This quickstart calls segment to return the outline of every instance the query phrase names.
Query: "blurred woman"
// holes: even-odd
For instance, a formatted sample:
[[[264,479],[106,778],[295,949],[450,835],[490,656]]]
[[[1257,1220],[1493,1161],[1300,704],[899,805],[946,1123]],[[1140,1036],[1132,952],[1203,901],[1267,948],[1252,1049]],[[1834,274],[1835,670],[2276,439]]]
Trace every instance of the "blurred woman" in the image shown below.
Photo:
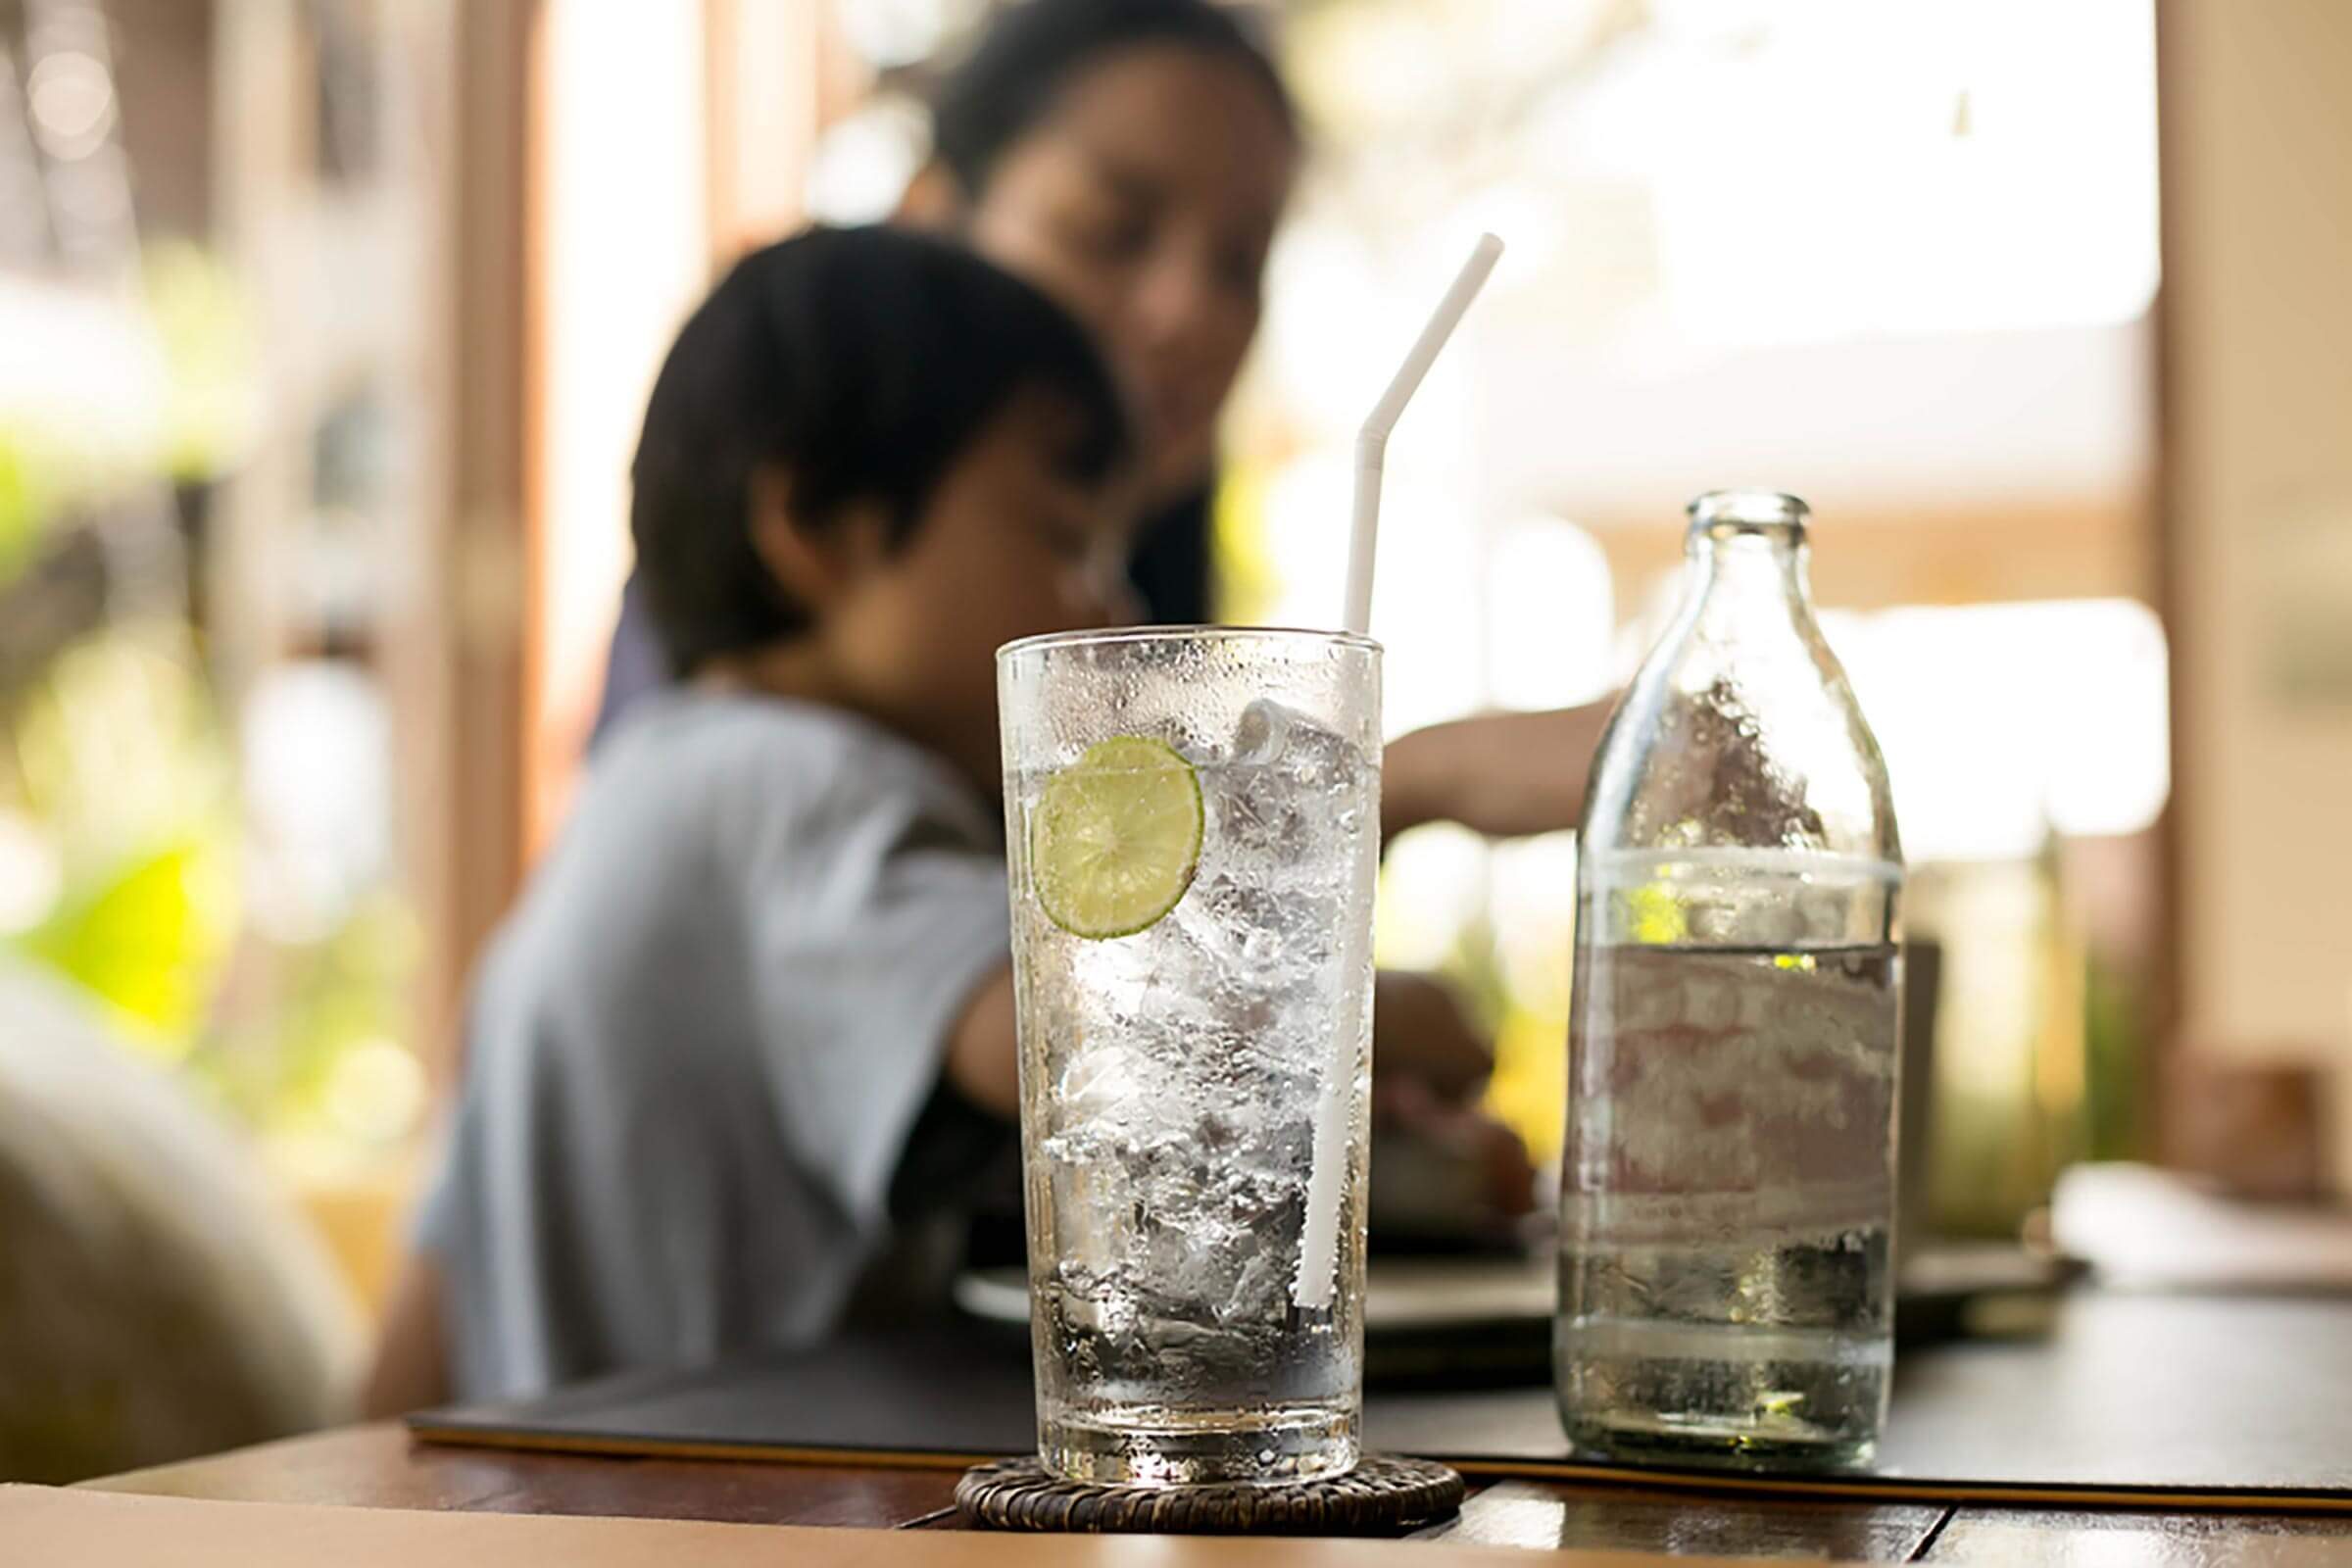
[[[1218,418],[1259,323],[1266,256],[1295,180],[1300,150],[1295,109],[1270,60],[1225,12],[1196,0],[1034,0],[1008,14],[948,81],[936,109],[934,157],[912,183],[901,208],[906,220],[956,231],[990,258],[1045,288],[1091,328],[1126,380],[1147,448],[1150,520],[1137,561],[1136,583],[1155,620],[1205,620],[1209,608],[1207,505]]]
[[[1212,610],[1210,505],[1217,421],[1258,326],[1266,257],[1294,183],[1301,151],[1295,107],[1269,56],[1228,12],[1206,0],[1028,0],[1002,15],[943,83],[934,107],[933,155],[904,195],[899,220],[955,236],[1048,293],[1091,329],[1127,387],[1144,450],[1145,513],[1130,569],[1139,619],[1172,623],[1206,621]],[[665,680],[633,583],[616,636],[599,729],[639,693]]]

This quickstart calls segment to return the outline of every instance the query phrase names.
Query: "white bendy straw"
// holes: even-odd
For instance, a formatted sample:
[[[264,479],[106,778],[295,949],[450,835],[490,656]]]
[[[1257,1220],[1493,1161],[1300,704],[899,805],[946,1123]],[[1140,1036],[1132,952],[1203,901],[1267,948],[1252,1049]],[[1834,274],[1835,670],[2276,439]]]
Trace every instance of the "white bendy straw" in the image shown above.
[[[1388,386],[1361,426],[1357,437],[1351,530],[1344,625],[1349,632],[1365,634],[1369,626],[1386,443],[1405,406],[1491,273],[1504,246],[1495,235],[1483,233],[1434,311]]]
[[[1496,235],[1481,235],[1358,433],[1345,620],[1346,630],[1361,635],[1369,630],[1380,499],[1387,440],[1406,405],[1491,273],[1504,247]],[[1328,1310],[1334,1291],[1341,1205],[1339,1201],[1348,1129],[1354,1064],[1335,1063],[1319,1100],[1311,1141],[1309,1184],[1294,1301],[1298,1310]]]

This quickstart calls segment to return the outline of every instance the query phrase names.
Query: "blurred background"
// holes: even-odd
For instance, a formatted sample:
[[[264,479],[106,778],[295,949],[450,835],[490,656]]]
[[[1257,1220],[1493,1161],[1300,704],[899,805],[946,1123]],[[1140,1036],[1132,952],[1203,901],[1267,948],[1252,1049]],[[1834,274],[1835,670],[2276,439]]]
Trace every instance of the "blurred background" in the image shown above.
[[[1327,624],[1339,612],[1350,434],[1425,305],[1483,227],[1512,248],[1392,446],[1377,631],[1388,645],[1392,732],[1479,709],[1591,701],[1630,673],[1672,595],[1686,499],[1740,483],[1797,491],[1814,505],[1816,597],[1886,751],[1913,876],[1910,934],[1935,950],[1931,1123],[1910,1151],[1939,1230],[1999,1238],[2040,1226],[2062,1171],[2082,1159],[2162,1161],[2236,1193],[2312,1204],[2352,1162],[2335,1090],[2352,1042],[2352,11],[2327,0],[1298,0],[1259,7],[1309,118],[1311,165],[1272,262],[1263,334],[1229,421],[1214,522],[1224,619]],[[65,1371],[11,1363],[7,1306],[163,1245],[202,1255],[209,1286],[151,1303],[159,1334],[203,1312],[277,1325],[254,1353],[274,1396],[202,1430],[143,1426],[127,1384],[76,1432],[0,1430],[0,1473],[85,1473],[326,1418],[363,1351],[458,1049],[459,1000],[477,946],[562,820],[596,707],[627,555],[625,469],[655,366],[715,268],[805,221],[882,219],[924,155],[923,92],[991,10],[983,0],[0,0],[0,1409],[59,1403]],[[1561,1126],[1574,841],[1499,846],[1428,828],[1389,857],[1379,922],[1383,960],[1451,971],[1498,1031],[1493,1104],[1545,1157]],[[33,1213],[112,1214],[134,1192],[197,1216],[178,1228],[128,1220],[37,1262]]]

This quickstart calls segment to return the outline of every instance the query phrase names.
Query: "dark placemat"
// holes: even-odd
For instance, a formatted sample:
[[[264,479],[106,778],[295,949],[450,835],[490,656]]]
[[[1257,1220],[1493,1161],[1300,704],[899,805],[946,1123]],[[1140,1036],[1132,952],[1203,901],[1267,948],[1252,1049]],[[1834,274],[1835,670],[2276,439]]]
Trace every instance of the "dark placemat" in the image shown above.
[[[1442,1459],[1466,1472],[1586,1478],[1805,1494],[2223,1507],[2352,1509],[2352,1301],[2336,1298],[2136,1297],[2085,1292],[2063,1302],[2048,1338],[2025,1343],[1964,1342],[1899,1358],[1893,1419],[1878,1464],[1871,1471],[1788,1478],[1615,1467],[1582,1462],[1568,1452],[1547,1388],[1375,1391],[1366,1403],[1367,1446]],[[888,1464],[959,1465],[1032,1451],[1035,1443],[1026,1356],[988,1340],[948,1333],[851,1339],[800,1354],[698,1372],[642,1374],[576,1387],[542,1399],[430,1412],[411,1419],[426,1440],[602,1452],[840,1459]]]
[[[1281,1485],[1213,1484],[1176,1488],[1115,1487],[1055,1479],[1033,1456],[993,1461],[968,1470],[956,1487],[956,1502],[967,1520],[989,1528],[1047,1532],[1344,1535],[1396,1535],[1446,1518],[1458,1510],[1466,1489],[1459,1474],[1434,1461],[1370,1454],[1348,1476]]]

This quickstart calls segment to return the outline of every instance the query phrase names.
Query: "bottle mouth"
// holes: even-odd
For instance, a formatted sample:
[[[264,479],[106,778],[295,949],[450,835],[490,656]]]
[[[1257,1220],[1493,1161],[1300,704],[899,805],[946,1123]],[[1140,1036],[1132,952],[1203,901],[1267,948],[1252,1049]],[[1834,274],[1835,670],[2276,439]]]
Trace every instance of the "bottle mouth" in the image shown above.
[[[1688,504],[1689,531],[1690,538],[1728,539],[1743,535],[1760,535],[1787,542],[1802,542],[1810,513],[1806,503],[1792,494],[1753,489],[1732,489],[1706,492]]]

